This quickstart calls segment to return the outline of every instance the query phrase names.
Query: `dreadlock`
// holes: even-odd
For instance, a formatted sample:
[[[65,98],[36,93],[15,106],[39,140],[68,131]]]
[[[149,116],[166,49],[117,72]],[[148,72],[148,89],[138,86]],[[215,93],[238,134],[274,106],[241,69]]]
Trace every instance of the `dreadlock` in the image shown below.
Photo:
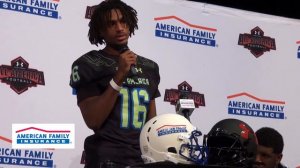
[[[105,31],[108,25],[108,21],[110,20],[111,16],[111,10],[114,9],[119,9],[122,14],[125,22],[129,28],[129,35],[131,36],[138,27],[137,22],[138,22],[136,9],[134,9],[130,6],[120,0],[105,0],[98,5],[94,8],[93,12],[89,25],[90,28],[88,34],[89,40],[91,44],[95,44],[96,46],[101,45],[105,43],[104,39],[100,35],[100,31]]]

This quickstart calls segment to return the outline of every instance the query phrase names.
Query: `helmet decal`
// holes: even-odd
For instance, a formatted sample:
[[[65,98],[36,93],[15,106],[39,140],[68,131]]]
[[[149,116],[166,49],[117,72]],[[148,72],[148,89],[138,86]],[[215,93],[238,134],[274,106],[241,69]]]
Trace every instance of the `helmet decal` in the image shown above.
[[[163,126],[157,129],[156,132],[157,130],[157,135],[160,136],[171,134],[177,133],[188,132],[186,126],[187,125],[163,125]]]
[[[243,123],[240,123],[239,126],[241,129],[241,134],[240,134],[242,138],[247,139],[249,138],[249,133],[251,132],[249,128]]]

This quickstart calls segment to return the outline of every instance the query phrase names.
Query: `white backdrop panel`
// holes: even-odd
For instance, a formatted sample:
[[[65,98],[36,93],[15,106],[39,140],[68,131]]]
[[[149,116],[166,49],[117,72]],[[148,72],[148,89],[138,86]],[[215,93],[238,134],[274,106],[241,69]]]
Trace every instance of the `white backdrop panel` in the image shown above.
[[[150,1],[132,0],[123,0],[137,10],[139,21],[139,29],[129,42],[129,47],[137,53],[156,61],[160,65],[161,83],[159,87],[162,96],[156,100],[158,114],[167,113],[175,113],[175,107],[163,101],[165,89],[177,89],[177,85],[186,80],[192,87],[194,91],[204,94],[206,106],[195,109],[191,117],[191,122],[205,134],[218,121],[225,118],[236,118],[245,121],[255,130],[263,126],[274,127],[284,135],[285,144],[283,162],[291,167],[299,166],[300,151],[296,148],[297,144],[296,140],[300,138],[300,134],[295,127],[299,120],[298,94],[300,90],[300,82],[298,73],[300,69],[300,61],[297,57],[297,49],[300,45],[296,43],[300,38],[300,20],[289,19],[200,3],[190,2],[182,0],[154,0]],[[11,149],[11,123],[74,123],[76,132],[75,149],[50,150],[53,154],[52,161],[57,168],[79,168],[84,166],[80,162],[84,138],[92,133],[86,126],[76,103],[76,98],[68,85],[72,62],[81,55],[92,49],[101,49],[91,45],[87,39],[88,24],[89,20],[84,18],[87,6],[91,6],[100,3],[96,0],[78,1],[44,1],[58,4],[59,20],[0,8],[1,28],[0,36],[2,40],[0,51],[0,65],[10,65],[11,61],[20,56],[28,62],[30,68],[44,72],[45,86],[32,87],[20,94],[15,93],[7,84],[1,83],[0,87],[1,99],[1,112],[0,151],[6,150]],[[285,119],[279,119],[232,115],[228,114],[228,104],[230,100],[267,105],[279,105],[273,102],[268,102],[264,100],[283,101]],[[216,46],[209,46],[154,36],[157,23],[180,27],[187,29],[200,31],[213,34]],[[256,58],[249,50],[238,44],[239,34],[250,33],[250,31],[257,26],[264,31],[264,35],[275,39],[276,49],[264,52],[260,57]],[[255,97],[241,96],[231,98],[227,97],[243,92],[247,93]],[[175,16],[180,19],[174,19],[154,20],[158,17]],[[195,25],[216,29],[216,31],[195,28]],[[0,164],[0,167],[17,167],[16,165]],[[17,1],[0,0],[1,4],[5,2],[17,3]],[[8,156],[4,153],[0,152],[0,156]],[[187,33],[183,35],[192,35]]]

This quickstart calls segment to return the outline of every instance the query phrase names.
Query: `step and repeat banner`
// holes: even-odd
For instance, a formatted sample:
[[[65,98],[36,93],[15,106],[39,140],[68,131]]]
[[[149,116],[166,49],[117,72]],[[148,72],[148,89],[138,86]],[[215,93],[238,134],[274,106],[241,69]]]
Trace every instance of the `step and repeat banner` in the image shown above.
[[[176,90],[186,87],[195,95],[197,106],[190,117],[192,123],[204,134],[208,133],[215,123],[226,118],[235,118],[245,121],[255,130],[265,126],[276,128],[283,135],[285,143],[282,162],[290,167],[300,166],[300,153],[298,145],[300,134],[298,127],[300,116],[299,96],[300,90],[300,21],[217,6],[180,0],[153,0],[149,1],[133,0],[123,0],[137,10],[139,21],[139,29],[129,41],[129,46],[131,50],[138,54],[156,61],[160,68],[161,82],[159,87],[162,96],[156,100],[158,114],[169,113],[175,113]],[[0,167],[45,167],[68,168],[83,168],[82,154],[84,138],[92,133],[85,124],[80,111],[76,103],[76,98],[69,85],[70,74],[73,61],[88,51],[102,49],[91,45],[87,36],[89,19],[92,7],[102,1],[90,0],[67,1],[63,0],[0,0],[0,36],[1,40],[0,51],[0,89],[1,119],[0,142]],[[32,144],[44,143],[39,139],[46,139],[48,146],[41,148],[37,145]],[[32,137],[25,132],[30,130]]]

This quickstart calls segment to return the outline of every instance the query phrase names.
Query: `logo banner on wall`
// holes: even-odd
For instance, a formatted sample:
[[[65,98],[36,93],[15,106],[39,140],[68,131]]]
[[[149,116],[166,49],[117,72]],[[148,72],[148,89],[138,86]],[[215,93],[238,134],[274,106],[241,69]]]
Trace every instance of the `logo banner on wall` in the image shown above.
[[[58,11],[59,3],[60,0],[33,0],[29,1],[25,0],[16,0],[10,1],[4,0],[0,0],[0,9],[10,10],[12,11],[30,14],[38,16],[46,17],[56,19],[60,19],[60,16]]]
[[[75,145],[75,128],[74,124],[12,124],[12,148],[17,148],[22,149],[26,148],[28,149],[45,148],[68,149],[73,149]]]
[[[257,117],[273,119],[286,119],[285,112],[284,114],[285,103],[284,101],[268,100],[259,98],[245,92],[241,92],[243,93],[234,94],[227,97],[229,101],[228,104],[228,114],[233,115],[239,115]],[[245,100],[239,97],[243,97],[250,98],[250,100]]]
[[[28,90],[29,87],[35,87],[38,85],[45,85],[44,74],[43,72],[36,69],[29,68],[29,64],[24,58],[20,57],[17,58],[11,61],[11,65],[0,65],[0,81],[9,85],[10,85],[10,88],[14,90],[17,94],[20,94]]]
[[[155,36],[160,38],[164,38],[174,40],[196,44],[208,46],[212,47],[216,47],[217,46],[216,41],[216,37],[217,29],[213,28],[206,27],[189,23],[186,21],[176,16],[165,16],[161,17],[157,17],[153,19],[156,21],[155,30]],[[178,23],[176,23],[170,22],[174,20]]]
[[[10,139],[3,137],[0,134],[0,147],[1,145],[0,152],[0,166],[1,168],[13,166],[11,167],[22,167],[26,166],[31,167],[40,167],[38,168],[45,167],[55,167],[54,160],[54,150],[50,149],[43,150],[23,149],[13,149],[9,147],[6,146],[9,146],[4,143],[7,141],[11,141]]]
[[[263,30],[257,26],[256,27],[252,29],[250,34],[248,33],[239,34],[238,45],[241,45],[250,50],[251,53],[257,58],[263,55],[265,51],[266,52],[272,50],[276,50],[276,46],[275,39],[271,37],[265,36]]]

